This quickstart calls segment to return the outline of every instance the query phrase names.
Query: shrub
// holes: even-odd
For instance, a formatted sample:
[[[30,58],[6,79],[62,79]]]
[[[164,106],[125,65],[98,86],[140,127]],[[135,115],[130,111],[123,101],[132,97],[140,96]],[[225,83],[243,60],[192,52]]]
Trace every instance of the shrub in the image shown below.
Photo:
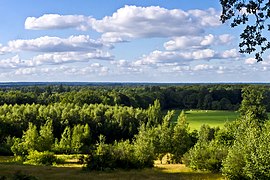
[[[28,149],[24,148],[23,143],[22,143],[20,138],[14,138],[14,142],[12,146],[11,145],[11,150],[15,156],[26,156],[24,155],[28,154],[27,150]]]
[[[127,169],[133,169],[140,168],[141,165],[138,160],[135,156],[134,151],[134,146],[135,145],[131,144],[128,140],[126,141],[115,142],[114,146],[113,147],[113,154],[115,158],[116,163],[118,168]]]
[[[156,160],[155,149],[155,145],[157,140],[155,139],[156,135],[155,128],[146,128],[143,124],[139,129],[139,133],[134,137],[136,138],[133,144],[134,151],[134,155],[136,159],[137,162],[138,160],[138,165],[140,168],[147,167],[153,167],[154,163],[155,158]]]
[[[26,158],[28,159],[23,163],[27,164],[40,165],[52,165],[56,163],[60,163],[61,162],[54,154],[54,153],[46,151],[45,152],[31,151],[30,151],[28,156]]]
[[[186,165],[191,168],[195,170],[205,170],[213,172],[219,172],[221,169],[222,165],[222,161],[226,158],[228,151],[228,147],[218,144],[217,144],[214,140],[209,143],[210,142],[198,142],[194,147],[189,150],[189,152],[185,154],[183,160]]]
[[[199,136],[198,141],[193,148],[190,149],[184,156],[183,160],[186,165],[193,169],[198,170],[205,170],[214,172],[218,172],[220,171],[222,166],[222,162],[226,157],[228,153],[228,149],[229,147],[225,141],[227,141],[226,137],[222,140],[221,135],[225,133],[217,128],[218,129],[211,128],[207,125],[202,125],[199,132]]]
[[[146,152],[141,150],[146,146],[139,148],[138,147],[139,144],[132,144],[128,141],[129,140],[125,141],[116,142],[112,145],[113,144],[105,144],[105,138],[102,136],[100,136],[100,141],[97,146],[96,150],[92,151],[89,156],[86,160],[87,164],[86,169],[91,170],[96,170],[100,171],[118,169],[118,168],[125,169],[137,169],[147,167],[152,167],[154,162],[153,156]],[[141,146],[143,144],[141,143],[140,143]]]
[[[251,121],[247,120],[243,120],[240,128],[246,131],[239,133],[234,144],[230,150],[226,159],[224,159],[222,173],[229,179],[270,179],[270,143],[269,145],[270,137],[270,124],[268,121],[264,127],[260,127],[255,120]]]
[[[98,145],[96,150],[92,151],[86,161],[87,161],[87,169],[90,170],[95,170],[102,171],[110,169],[114,169],[116,165],[115,164],[114,155],[113,157],[112,149],[111,145],[107,144],[105,144],[105,138],[102,136],[100,136],[100,141]]]

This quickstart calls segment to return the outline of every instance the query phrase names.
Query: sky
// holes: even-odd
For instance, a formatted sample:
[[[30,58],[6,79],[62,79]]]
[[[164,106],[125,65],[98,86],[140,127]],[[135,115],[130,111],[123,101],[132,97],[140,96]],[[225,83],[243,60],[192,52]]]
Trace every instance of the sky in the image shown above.
[[[269,82],[270,68],[270,57],[267,53],[263,62],[257,63],[253,56],[242,55],[238,51],[240,28],[231,29],[229,23],[222,24],[219,20],[221,9],[219,1],[207,0],[181,0],[112,0],[48,0],[44,1],[38,0],[0,0],[0,82],[7,82],[121,82],[143,82],[176,83],[263,82]]]

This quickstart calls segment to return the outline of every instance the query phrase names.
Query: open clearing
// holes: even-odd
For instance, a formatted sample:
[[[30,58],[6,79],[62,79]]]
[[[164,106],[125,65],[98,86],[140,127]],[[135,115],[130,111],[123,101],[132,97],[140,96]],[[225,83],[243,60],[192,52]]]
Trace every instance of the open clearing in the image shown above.
[[[239,113],[234,111],[226,111],[208,110],[188,110],[190,111],[185,111],[185,113],[187,117],[187,121],[189,124],[191,130],[197,129],[198,130],[200,129],[201,125],[206,124],[210,125],[212,127],[223,127],[226,121],[234,121],[239,115]],[[175,114],[173,121],[176,122],[177,120],[178,115],[181,113],[181,110],[177,110],[176,109]]]
[[[189,180],[196,179],[207,179],[211,180],[218,179],[223,179],[221,174],[217,174],[204,172],[195,172],[181,164],[161,164],[156,162],[154,168],[150,168],[139,170],[118,170],[106,172],[99,172],[95,171],[89,172],[82,171],[82,168],[77,165],[79,164],[67,164],[55,167],[47,166],[35,166],[18,164],[6,161],[11,158],[5,157],[0,157],[0,175],[5,176],[9,178],[13,176],[15,172],[21,171],[21,173],[29,175],[34,176],[41,180],[56,179],[75,180],[73,179],[88,180],[92,180],[100,179],[98,180],[113,179],[127,179],[131,180],[146,179],[155,180],[153,179],[164,180],[185,179]]]

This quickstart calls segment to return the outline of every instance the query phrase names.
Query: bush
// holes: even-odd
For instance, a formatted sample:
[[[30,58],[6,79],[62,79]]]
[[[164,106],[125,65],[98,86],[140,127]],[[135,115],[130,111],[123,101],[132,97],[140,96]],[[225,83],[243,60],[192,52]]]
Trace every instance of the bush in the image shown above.
[[[114,155],[113,157],[112,149],[111,145],[105,144],[104,142],[100,142],[96,150],[92,151],[86,161],[87,163],[87,169],[90,170],[95,170],[102,171],[110,169],[114,169],[116,165],[115,162]]]
[[[137,162],[138,160],[138,165],[140,168],[149,167],[153,167],[154,163],[154,160],[157,158],[155,154],[156,148],[155,150],[155,145],[158,140],[155,139],[156,135],[155,128],[147,128],[143,125],[142,125],[139,130],[139,133],[134,137],[136,138],[133,144],[134,151],[134,155],[136,159]]]
[[[23,143],[22,143],[20,138],[14,138],[14,142],[12,146],[11,145],[11,150],[15,156],[26,156],[28,153],[27,149],[24,147]]]
[[[40,165],[52,165],[56,163],[60,163],[61,162],[54,154],[54,153],[46,151],[45,152],[31,151],[30,151],[28,156],[26,156],[27,160],[24,162],[25,164]]]
[[[186,165],[193,169],[198,170],[205,170],[214,172],[218,172],[220,171],[222,166],[222,162],[226,157],[228,153],[228,150],[229,146],[227,146],[227,138],[223,138],[223,135],[225,130],[222,130],[211,128],[207,125],[202,125],[200,129],[198,141],[193,148],[190,149],[184,156],[183,160]]]
[[[221,169],[222,165],[222,161],[226,158],[228,151],[228,147],[218,144],[217,144],[214,140],[209,143],[207,142],[199,142],[192,148],[191,148],[189,152],[185,154],[183,160],[186,165],[191,168],[195,170],[205,170],[213,172],[219,172]]]
[[[116,163],[118,168],[125,169],[136,169],[141,167],[142,166],[139,162],[137,158],[135,157],[134,150],[134,145],[132,144],[127,140],[128,141],[124,141],[116,142],[113,147],[113,151]]]
[[[257,122],[253,120],[249,122],[245,120],[243,120],[240,128],[246,131],[239,133],[234,144],[230,150],[226,159],[224,159],[222,173],[229,179],[270,179],[270,143],[269,145],[270,137],[270,124],[268,121],[264,127],[260,127]]]
[[[139,150],[138,150],[136,145],[132,144],[127,140],[127,141],[116,142],[112,145],[113,144],[105,144],[105,140],[103,136],[101,136],[100,141],[97,146],[96,150],[92,151],[89,156],[86,160],[87,164],[86,169],[91,170],[96,170],[100,171],[118,169],[118,168],[123,169],[138,169],[146,167],[152,167],[154,162],[152,161],[154,161],[145,151],[143,155]]]

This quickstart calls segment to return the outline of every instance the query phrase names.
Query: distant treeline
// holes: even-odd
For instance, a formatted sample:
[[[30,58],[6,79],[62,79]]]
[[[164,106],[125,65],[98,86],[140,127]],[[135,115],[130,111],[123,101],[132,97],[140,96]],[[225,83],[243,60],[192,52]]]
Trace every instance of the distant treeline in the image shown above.
[[[136,86],[98,86],[94,87],[76,86],[68,86],[59,84],[61,85],[35,86],[0,88],[0,105],[9,104],[15,105],[16,104],[36,104],[47,105],[55,103],[71,103],[80,105],[87,104],[97,104],[112,105],[131,106],[135,108],[141,108],[146,109],[157,99],[160,101],[162,110],[175,109],[198,109],[221,110],[237,110],[242,101],[241,94],[241,89],[246,85],[229,85],[225,84],[217,85],[203,85],[171,86],[167,85],[161,86],[148,86],[144,85]],[[260,85],[264,87],[266,91],[265,98],[268,103],[270,99],[270,93],[269,86],[265,85]],[[267,105],[267,110],[270,111],[270,105]]]

